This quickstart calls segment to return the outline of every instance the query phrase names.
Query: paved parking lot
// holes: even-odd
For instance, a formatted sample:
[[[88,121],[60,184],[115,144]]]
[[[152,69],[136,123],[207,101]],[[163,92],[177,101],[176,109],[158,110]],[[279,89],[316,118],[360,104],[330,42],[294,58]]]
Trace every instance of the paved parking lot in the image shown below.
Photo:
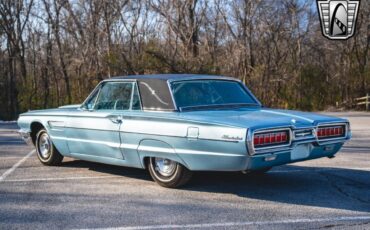
[[[321,159],[277,167],[264,176],[254,177],[233,173],[197,173],[189,185],[181,189],[168,189],[160,187],[153,182],[147,172],[142,170],[92,163],[66,158],[60,167],[48,167],[41,165],[31,147],[25,145],[15,132],[16,128],[13,124],[0,124],[0,229],[27,228],[46,228],[51,229],[60,228],[75,229],[98,228],[143,229],[164,229],[168,228],[183,229],[203,228],[208,229],[284,229],[316,229],[320,228],[329,229],[370,229],[370,114],[362,113],[337,113],[333,115],[348,117],[352,121],[353,138],[334,159]]]

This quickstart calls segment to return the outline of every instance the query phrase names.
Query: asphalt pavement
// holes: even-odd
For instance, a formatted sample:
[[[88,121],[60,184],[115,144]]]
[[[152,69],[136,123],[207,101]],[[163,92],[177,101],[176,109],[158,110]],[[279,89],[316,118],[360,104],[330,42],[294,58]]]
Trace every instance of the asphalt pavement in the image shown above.
[[[0,229],[89,229],[93,228],[114,229],[360,229],[370,229],[370,113],[352,112],[350,113],[330,113],[334,115],[349,118],[352,124],[353,138],[333,159],[325,158],[276,167],[264,176],[248,176],[237,173],[196,173],[190,184],[180,189],[170,189],[162,188],[152,181],[148,173],[143,170],[101,164],[66,158],[60,167],[46,167],[39,162],[33,148],[24,144],[16,132],[16,125],[10,123],[0,124]]]

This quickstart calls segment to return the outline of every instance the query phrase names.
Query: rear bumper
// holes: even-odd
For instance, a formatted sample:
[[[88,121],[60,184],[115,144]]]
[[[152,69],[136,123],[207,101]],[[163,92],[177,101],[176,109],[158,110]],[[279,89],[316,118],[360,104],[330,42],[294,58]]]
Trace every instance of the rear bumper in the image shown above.
[[[18,132],[22,139],[29,145],[33,146],[33,142],[31,136],[31,132],[26,130],[20,129]]]
[[[293,145],[291,149],[280,151],[272,150],[268,153],[251,156],[246,154],[247,155],[220,154],[216,155],[212,154],[186,154],[178,153],[180,158],[184,161],[189,169],[195,171],[251,171],[266,168],[287,164],[296,162],[309,160],[324,157],[333,157],[341,148],[344,142],[331,143],[320,145],[316,143],[312,142],[310,143],[302,143]],[[311,145],[308,155],[298,159],[292,159],[292,152],[296,146],[303,145],[305,144]]]
[[[264,168],[267,168],[275,166],[287,164],[296,162],[309,160],[324,157],[332,157],[340,150],[344,143],[333,143],[335,144],[317,145],[313,145],[312,149],[307,157],[295,160],[291,160],[291,150],[279,152],[275,152],[257,155],[251,157],[248,163],[247,170],[256,170]]]

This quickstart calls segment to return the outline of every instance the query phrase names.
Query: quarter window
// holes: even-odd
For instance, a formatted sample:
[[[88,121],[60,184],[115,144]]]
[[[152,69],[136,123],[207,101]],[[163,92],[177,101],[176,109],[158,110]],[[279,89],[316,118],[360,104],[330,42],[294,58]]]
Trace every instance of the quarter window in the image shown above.
[[[139,95],[138,88],[136,84],[134,84],[134,90],[132,100],[132,104],[131,109],[134,110],[141,110],[141,103]]]
[[[94,91],[87,101],[85,103],[83,106],[83,108],[89,110],[93,109],[94,105],[99,94],[100,90],[101,87],[98,87],[100,88],[94,90]]]

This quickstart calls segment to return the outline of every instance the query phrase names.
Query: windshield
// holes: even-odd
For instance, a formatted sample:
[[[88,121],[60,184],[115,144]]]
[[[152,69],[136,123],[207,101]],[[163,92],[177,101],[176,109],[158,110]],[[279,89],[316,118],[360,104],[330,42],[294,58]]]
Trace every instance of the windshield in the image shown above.
[[[173,82],[171,86],[173,94],[177,107],[181,110],[186,110],[208,108],[223,108],[247,106],[259,106],[258,102],[250,95],[240,83],[236,81],[222,80],[193,80],[191,81],[183,81]]]

